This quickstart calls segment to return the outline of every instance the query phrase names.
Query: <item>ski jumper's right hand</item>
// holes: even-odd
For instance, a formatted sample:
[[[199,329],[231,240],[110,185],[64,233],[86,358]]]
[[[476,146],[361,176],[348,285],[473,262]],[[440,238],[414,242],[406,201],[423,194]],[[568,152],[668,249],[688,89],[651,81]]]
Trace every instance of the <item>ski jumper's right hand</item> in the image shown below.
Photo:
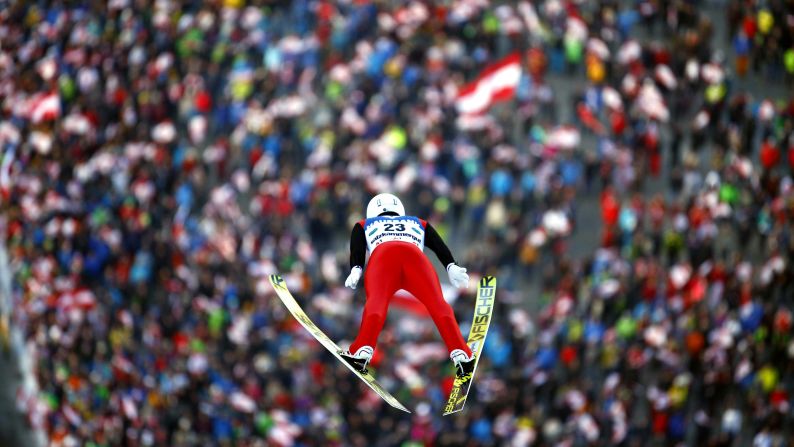
[[[354,289],[356,288],[358,283],[361,278],[362,274],[362,267],[356,266],[351,269],[350,273],[345,281],[345,286]]]
[[[469,282],[469,277],[466,271],[468,270],[453,263],[450,263],[447,267],[447,269],[450,281],[453,286],[459,288],[468,288]]]

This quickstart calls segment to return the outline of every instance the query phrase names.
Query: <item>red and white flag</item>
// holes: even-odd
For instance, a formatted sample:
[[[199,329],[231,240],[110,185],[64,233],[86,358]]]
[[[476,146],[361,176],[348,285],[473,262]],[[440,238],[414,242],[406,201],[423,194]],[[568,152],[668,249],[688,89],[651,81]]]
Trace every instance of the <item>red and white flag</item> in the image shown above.
[[[513,53],[493,64],[486,67],[477,79],[461,88],[456,99],[456,108],[460,114],[476,114],[483,113],[494,103],[514,98],[521,74],[521,61],[519,53]]]
[[[13,165],[15,158],[15,151],[14,146],[10,146],[10,149],[5,152],[0,158],[0,200],[5,201],[10,199],[11,189],[13,186],[12,175]],[[2,142],[2,136],[0,136],[0,142]],[[1,127],[0,131],[2,131]]]
[[[256,402],[250,397],[244,393],[239,391],[236,391],[231,394],[228,399],[230,405],[236,410],[243,413],[254,413],[257,409]]]
[[[60,99],[58,93],[54,91],[53,92],[40,94],[32,98],[29,102],[29,119],[34,123],[39,123],[46,120],[50,120],[58,118],[61,114],[61,108]]]
[[[138,411],[137,406],[134,401],[130,396],[123,396],[121,399],[121,404],[123,412],[127,419],[135,422],[138,418]]]
[[[68,405],[64,405],[63,410],[63,414],[67,421],[74,426],[81,426],[82,420],[78,413],[72,408]]]

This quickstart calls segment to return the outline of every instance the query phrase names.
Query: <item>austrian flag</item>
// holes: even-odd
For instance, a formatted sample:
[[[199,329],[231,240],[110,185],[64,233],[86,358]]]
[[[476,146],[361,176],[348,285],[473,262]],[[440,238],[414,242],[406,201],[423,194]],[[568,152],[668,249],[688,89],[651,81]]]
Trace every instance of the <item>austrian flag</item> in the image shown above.
[[[486,67],[477,79],[461,88],[456,99],[456,108],[460,114],[480,114],[489,109],[494,103],[514,98],[521,74],[521,61],[519,53],[513,53],[493,64]]]
[[[35,125],[43,121],[57,119],[61,114],[60,98],[57,92],[54,91],[49,93],[40,93],[29,100],[28,105],[28,117]]]

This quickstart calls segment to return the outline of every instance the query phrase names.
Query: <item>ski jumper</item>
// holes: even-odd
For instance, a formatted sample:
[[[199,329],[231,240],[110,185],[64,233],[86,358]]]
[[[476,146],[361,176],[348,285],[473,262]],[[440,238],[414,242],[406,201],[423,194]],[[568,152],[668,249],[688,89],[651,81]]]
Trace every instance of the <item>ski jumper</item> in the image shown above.
[[[349,348],[349,352],[355,352],[362,346],[368,345],[374,348],[385,321],[390,300],[398,290],[403,289],[409,292],[425,305],[449,351],[459,348],[471,357],[471,351],[462,336],[451,306],[444,300],[438,277],[431,263],[422,251],[425,245],[435,252],[442,264],[446,266],[455,262],[449,249],[432,226],[425,221],[413,216],[382,216],[359,221],[353,228],[350,244],[350,259],[351,269],[357,266],[363,268],[367,249],[371,254],[364,276],[366,299],[359,334]]]

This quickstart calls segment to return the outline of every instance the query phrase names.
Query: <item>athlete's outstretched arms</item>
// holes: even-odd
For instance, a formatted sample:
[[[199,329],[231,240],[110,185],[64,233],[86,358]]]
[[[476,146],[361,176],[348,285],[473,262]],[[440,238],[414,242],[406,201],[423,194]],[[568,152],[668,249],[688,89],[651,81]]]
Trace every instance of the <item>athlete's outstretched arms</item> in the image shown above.
[[[363,273],[363,267],[366,255],[366,240],[363,227],[358,223],[356,223],[352,231],[350,241],[350,264],[351,270],[345,282],[345,286],[350,288],[355,289]]]
[[[446,268],[452,285],[459,288],[464,287],[468,287],[469,279],[466,269],[457,265],[448,247],[433,226],[428,222],[425,228],[426,233],[425,238],[425,246],[431,249]]]

